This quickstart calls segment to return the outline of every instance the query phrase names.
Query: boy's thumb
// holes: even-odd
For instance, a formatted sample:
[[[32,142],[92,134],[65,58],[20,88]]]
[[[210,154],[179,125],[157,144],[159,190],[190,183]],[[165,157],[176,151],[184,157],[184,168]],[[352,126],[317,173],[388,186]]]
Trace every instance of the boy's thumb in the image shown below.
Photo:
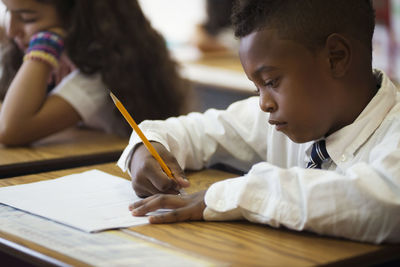
[[[190,186],[190,183],[186,176],[183,172],[184,171],[177,173],[179,174],[174,175],[174,177],[176,180],[179,186],[184,188]]]

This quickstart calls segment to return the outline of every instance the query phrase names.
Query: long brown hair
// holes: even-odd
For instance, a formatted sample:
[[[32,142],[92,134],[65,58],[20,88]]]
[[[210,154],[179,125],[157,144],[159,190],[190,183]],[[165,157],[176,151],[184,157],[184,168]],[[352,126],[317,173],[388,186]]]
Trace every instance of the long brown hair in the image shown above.
[[[67,54],[82,73],[89,75],[96,73],[100,73],[104,83],[124,104],[128,110],[138,122],[147,119],[163,119],[181,114],[185,103],[185,93],[188,89],[188,84],[178,75],[178,65],[171,59],[164,38],[151,27],[150,23],[146,18],[136,0],[35,0],[54,5],[64,22],[67,33],[65,44]],[[7,40],[4,51],[2,63],[4,71],[0,82],[0,91],[6,90],[21,64],[22,54],[12,41]]]

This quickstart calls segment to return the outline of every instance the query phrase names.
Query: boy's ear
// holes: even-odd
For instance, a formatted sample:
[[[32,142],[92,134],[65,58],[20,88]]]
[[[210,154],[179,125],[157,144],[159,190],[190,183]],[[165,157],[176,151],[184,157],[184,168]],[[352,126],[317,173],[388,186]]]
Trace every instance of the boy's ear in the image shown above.
[[[344,76],[348,70],[351,62],[352,51],[350,41],[342,35],[334,33],[327,37],[326,42],[326,49],[328,57],[328,62],[330,71],[333,77],[338,78]]]

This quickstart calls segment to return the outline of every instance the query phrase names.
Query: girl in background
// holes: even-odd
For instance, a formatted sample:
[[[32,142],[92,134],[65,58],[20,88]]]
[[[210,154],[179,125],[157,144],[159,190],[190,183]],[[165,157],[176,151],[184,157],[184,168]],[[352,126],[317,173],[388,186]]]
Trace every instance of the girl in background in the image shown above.
[[[75,125],[80,122],[85,126],[127,136],[131,130],[114,106],[109,96],[109,89],[118,97],[135,119],[139,122],[145,119],[162,119],[183,113],[184,109],[185,82],[179,77],[176,63],[171,60],[163,38],[151,26],[149,22],[144,16],[136,0],[2,0],[7,8],[8,20],[6,27],[6,38],[2,38],[2,48],[0,89],[4,98],[0,112],[0,143],[8,145],[23,145],[64,129]]]

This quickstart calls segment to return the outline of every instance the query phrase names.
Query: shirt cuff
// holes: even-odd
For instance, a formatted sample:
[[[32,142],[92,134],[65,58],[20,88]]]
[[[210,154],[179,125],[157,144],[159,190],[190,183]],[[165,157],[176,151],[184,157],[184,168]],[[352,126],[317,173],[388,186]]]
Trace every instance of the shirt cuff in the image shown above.
[[[218,212],[215,211],[208,207],[207,206],[203,212],[203,216],[204,220],[209,221],[226,221],[241,220],[244,218],[243,217],[238,209],[231,211],[222,213]]]
[[[128,145],[124,150],[119,159],[117,163],[117,166],[124,172],[129,172],[127,173],[131,176],[130,170],[129,168],[129,164],[131,160],[132,156],[132,152],[134,151],[135,145],[131,144],[128,144]]]
[[[240,200],[242,192],[244,177],[239,177],[218,182],[210,186],[206,193],[204,201],[205,201],[206,207],[203,212],[203,216],[204,220],[218,221],[219,220],[238,220],[243,219],[239,205]]]

